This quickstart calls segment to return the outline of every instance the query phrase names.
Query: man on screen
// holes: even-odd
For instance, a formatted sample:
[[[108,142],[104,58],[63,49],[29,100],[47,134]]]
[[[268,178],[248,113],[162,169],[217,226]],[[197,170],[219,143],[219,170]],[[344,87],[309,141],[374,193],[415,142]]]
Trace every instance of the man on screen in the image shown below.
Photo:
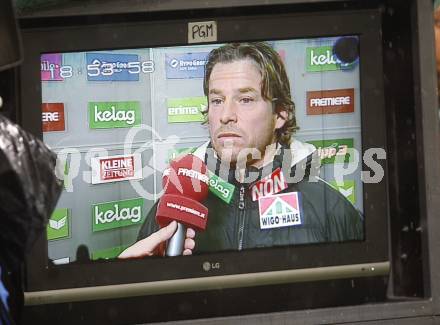
[[[221,177],[224,187],[229,188],[232,199],[228,201],[210,193],[203,203],[210,211],[206,230],[197,234],[191,229],[187,229],[184,256],[196,252],[208,252],[288,245],[363,239],[363,223],[361,215],[344,196],[313,174],[312,160],[315,149],[312,145],[303,143],[292,137],[297,129],[294,106],[291,96],[289,80],[283,63],[278,53],[265,43],[240,43],[225,45],[212,51],[209,55],[205,69],[204,92],[208,99],[208,106],[206,114],[211,140],[197,149],[193,154],[205,161],[210,171]],[[155,220],[157,203],[149,213],[139,233],[139,241],[122,253],[121,258],[141,257],[155,254],[156,248],[171,237],[177,228],[175,222],[159,230]]]

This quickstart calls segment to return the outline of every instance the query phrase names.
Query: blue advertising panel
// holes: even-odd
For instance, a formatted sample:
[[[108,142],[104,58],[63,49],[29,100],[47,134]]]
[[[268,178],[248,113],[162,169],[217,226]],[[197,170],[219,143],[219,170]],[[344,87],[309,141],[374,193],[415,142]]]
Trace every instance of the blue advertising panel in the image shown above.
[[[203,52],[199,53],[172,54],[166,54],[166,79],[180,79],[203,78],[204,76],[204,67],[206,62],[207,52]]]
[[[140,64],[138,55],[134,54],[122,54],[100,53],[86,53],[87,71],[87,80],[92,81],[139,81],[139,76]]]

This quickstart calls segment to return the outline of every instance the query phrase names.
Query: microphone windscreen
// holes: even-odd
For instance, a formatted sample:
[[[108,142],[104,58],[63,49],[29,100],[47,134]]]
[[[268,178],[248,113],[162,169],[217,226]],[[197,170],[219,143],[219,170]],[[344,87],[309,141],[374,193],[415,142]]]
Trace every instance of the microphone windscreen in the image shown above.
[[[156,220],[160,227],[164,227],[165,226],[174,220],[186,226],[198,231],[203,231],[206,227],[208,216],[208,209],[203,205],[195,200],[181,195],[169,194],[164,194],[161,198],[158,205],[156,215]]]
[[[190,198],[199,202],[203,201],[207,197],[209,180],[207,166],[201,159],[193,155],[185,155],[179,159],[175,160],[170,163],[170,167],[165,170],[162,181],[165,194],[172,194],[181,195]]]

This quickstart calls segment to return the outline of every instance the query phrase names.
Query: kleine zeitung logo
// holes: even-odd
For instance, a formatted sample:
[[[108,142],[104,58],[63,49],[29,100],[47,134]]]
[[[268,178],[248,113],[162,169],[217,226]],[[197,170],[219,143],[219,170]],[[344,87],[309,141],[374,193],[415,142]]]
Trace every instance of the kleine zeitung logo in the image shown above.
[[[91,159],[92,175],[92,184],[96,184],[129,180],[142,179],[142,163],[140,154],[134,154],[130,155],[126,155],[103,157],[95,157]]]

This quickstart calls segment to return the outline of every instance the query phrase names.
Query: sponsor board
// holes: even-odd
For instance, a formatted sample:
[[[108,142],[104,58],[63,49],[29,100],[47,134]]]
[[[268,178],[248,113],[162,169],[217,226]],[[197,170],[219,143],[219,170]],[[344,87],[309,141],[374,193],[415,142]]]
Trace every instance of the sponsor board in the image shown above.
[[[288,193],[278,194],[259,198],[259,205],[260,227],[262,229],[269,229],[293,226],[298,226],[302,224],[301,205],[298,192],[292,192]]]
[[[209,177],[209,190],[216,196],[228,204],[229,204],[233,196],[234,190],[235,190],[235,186],[225,181],[224,180],[213,173],[210,172]]]
[[[337,114],[338,113],[350,113],[354,112],[354,89],[353,88],[349,89],[324,90],[316,91],[308,91],[306,96],[307,104],[307,115]]]
[[[140,103],[136,101],[126,101],[122,102],[88,102],[89,118],[89,125],[90,129],[99,129],[122,128],[126,128],[138,126],[141,124],[141,116]]]
[[[122,155],[103,157],[95,157],[91,158],[92,176],[92,184],[97,184],[121,181],[142,179],[142,162],[140,153],[129,155]]]
[[[104,53],[86,53],[87,75],[87,81],[139,81],[139,72],[137,68],[139,64],[139,56],[135,54],[126,54]],[[132,68],[136,66],[135,70]]]
[[[207,101],[206,97],[189,97],[189,98],[167,99],[167,109],[168,123],[179,123],[200,122],[204,122],[204,117],[201,111],[205,111],[207,107]]]
[[[143,220],[143,210],[144,200],[140,197],[135,199],[131,199],[118,201],[106,202],[92,205],[92,231],[95,232],[106,230],[126,227],[141,224]]]
[[[202,52],[198,53],[171,54],[165,54],[166,78],[169,79],[179,79],[204,78],[204,69],[208,52]]]
[[[166,163],[168,163],[171,161],[181,157],[185,155],[193,153],[197,148],[195,147],[186,147],[184,148],[177,148],[169,149],[167,153],[167,159]]]
[[[42,103],[42,131],[44,132],[61,131],[65,131],[65,112],[63,103]]]
[[[340,162],[348,163],[354,161],[351,153],[354,147],[354,140],[351,138],[347,138],[343,139],[319,140],[309,141],[306,142],[315,146],[320,157],[322,164],[334,164],[336,156],[344,156],[344,161],[340,160]]]
[[[354,180],[344,180],[342,184],[338,185],[336,181],[332,180],[334,181],[329,181],[329,184],[347,198],[352,204],[356,204],[356,184]]]
[[[351,69],[354,67],[354,63],[346,64],[340,61],[333,53],[333,46],[323,46],[319,47],[306,47],[306,72],[314,72],[333,71]]]
[[[41,54],[41,81],[61,81],[65,80],[61,77],[62,57],[62,54],[58,53],[53,53],[49,54]]]
[[[277,168],[274,172],[267,176],[263,178],[251,187],[252,199],[254,201],[258,200],[260,197],[275,194],[280,192],[288,187],[288,185],[285,180],[281,168]]]
[[[70,236],[70,214],[69,209],[65,208],[59,208],[54,211],[51,216],[48,223],[47,228],[46,226],[47,232],[47,240],[53,240],[67,238]]]
[[[112,259],[117,257],[130,245],[122,245],[124,246],[119,246],[93,251],[91,254],[91,258],[92,260],[105,259]]]

